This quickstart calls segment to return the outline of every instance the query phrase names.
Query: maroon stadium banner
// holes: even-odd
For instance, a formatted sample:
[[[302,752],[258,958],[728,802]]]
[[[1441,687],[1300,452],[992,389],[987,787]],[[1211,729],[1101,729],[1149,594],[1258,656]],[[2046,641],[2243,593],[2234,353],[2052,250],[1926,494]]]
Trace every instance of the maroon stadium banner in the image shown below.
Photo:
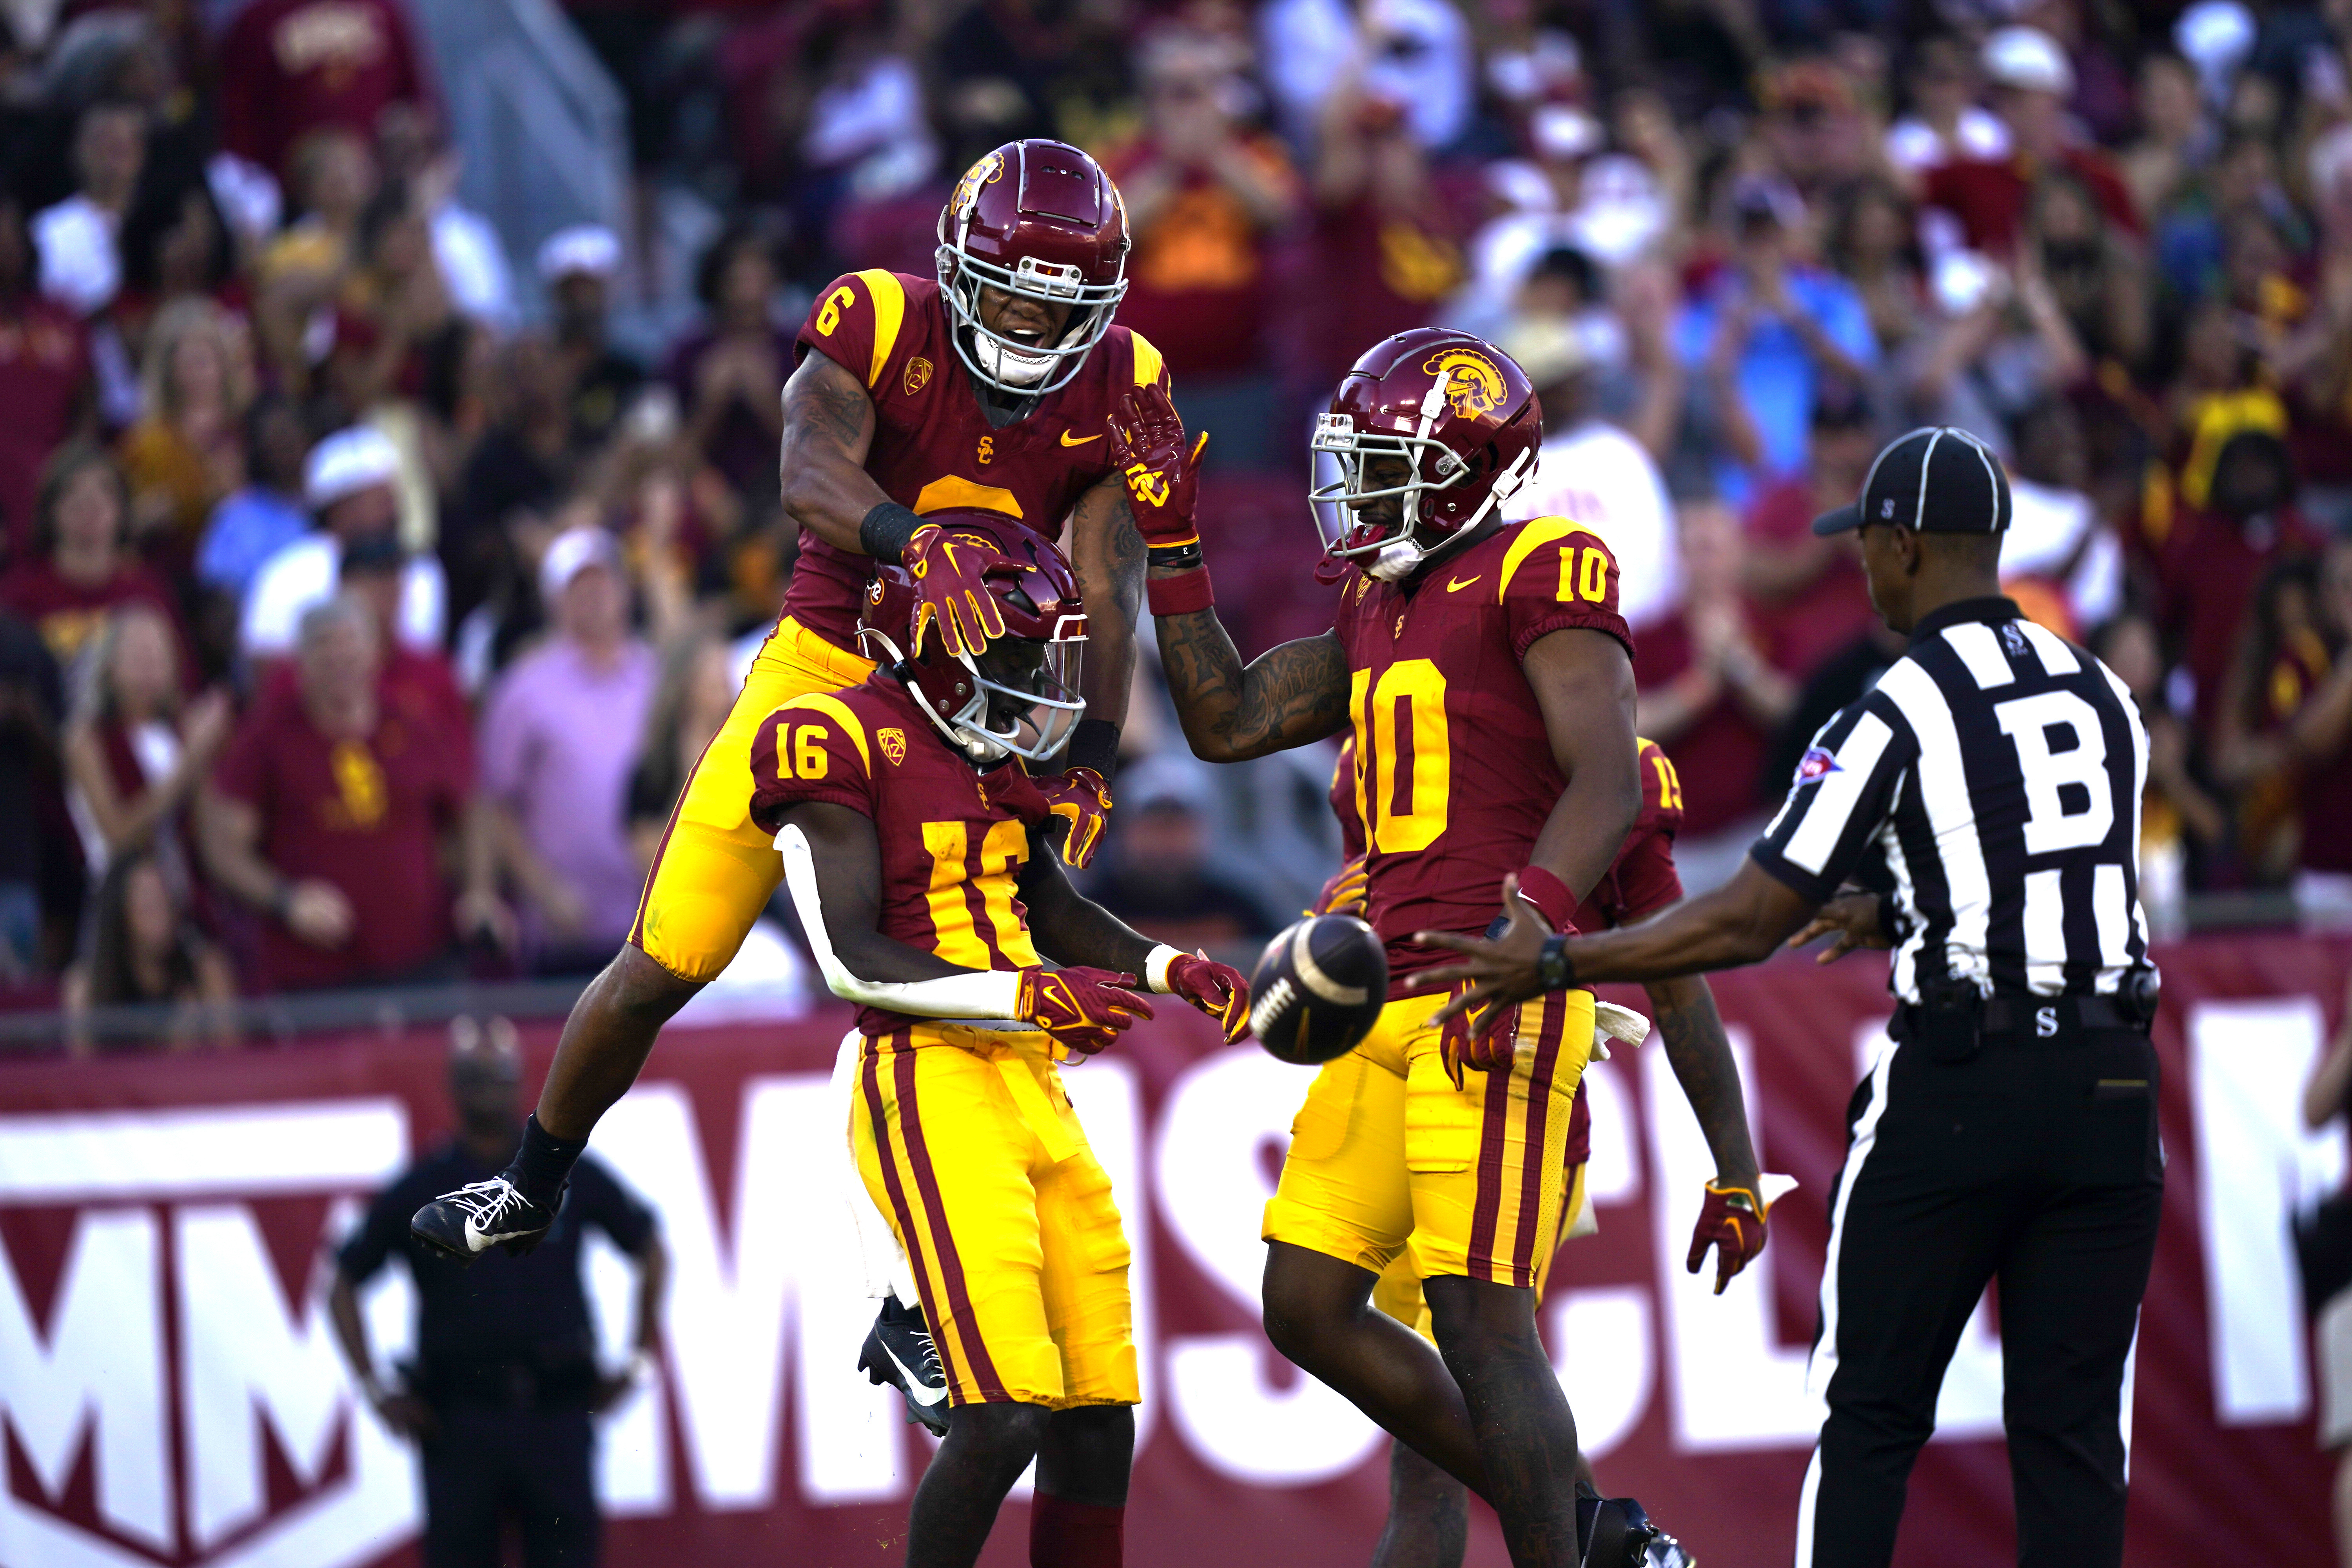
[[[323,1252],[374,1187],[447,1129],[439,1030],[360,1035],[236,1054],[0,1065],[0,1568],[328,1568],[410,1561],[416,1506],[412,1457],[356,1403],[325,1322]],[[796,1022],[672,1030],[595,1147],[661,1210],[675,1264],[661,1376],[605,1422],[600,1462],[612,1563],[895,1564],[927,1441],[851,1368],[870,1310],[828,1162],[843,1121],[826,1082],[844,1018],[830,1010]],[[1656,1044],[1593,1068],[1593,1237],[1571,1242],[1554,1271],[1544,1329],[1605,1488],[1638,1497],[1711,1568],[1787,1563],[1815,1411],[1802,1380],[1847,1100],[1886,1016],[1881,963],[1789,960],[1717,980],[1767,1167],[1799,1176],[1759,1266],[1717,1299],[1681,1267],[1708,1161]],[[2166,1210],[2129,1405],[2134,1564],[2327,1562],[2326,1460],[2314,1449],[2315,1375],[2292,1256],[2290,1216],[2343,1180],[2342,1135],[2306,1136],[2296,1113],[2301,1086],[2335,1021],[2352,945],[2282,938],[2196,942],[2162,952]],[[1357,1413],[1271,1352],[1256,1324],[1257,1224],[1306,1079],[1250,1046],[1223,1048],[1203,1019],[1163,1014],[1067,1079],[1118,1191],[1135,1248],[1145,1394],[1128,1540],[1138,1568],[1216,1563],[1333,1568],[1366,1561],[1385,1509],[1385,1442]],[[2013,1560],[1996,1302],[1969,1327],[1942,1391],[1938,1434],[1916,1469],[1899,1561],[1915,1568]],[[389,1360],[409,1335],[410,1286],[395,1267],[364,1297],[374,1338]],[[607,1249],[587,1265],[608,1347],[625,1332],[628,1268]],[[984,1562],[1025,1563],[1026,1509],[1015,1494]],[[1491,1519],[1476,1509],[1472,1563],[1504,1563]],[[554,1031],[526,1029],[536,1079]]]

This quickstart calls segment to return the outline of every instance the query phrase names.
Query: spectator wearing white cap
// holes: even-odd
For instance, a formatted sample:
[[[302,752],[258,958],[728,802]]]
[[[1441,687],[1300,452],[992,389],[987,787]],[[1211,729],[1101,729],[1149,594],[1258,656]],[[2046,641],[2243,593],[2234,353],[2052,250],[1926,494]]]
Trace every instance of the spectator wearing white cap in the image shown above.
[[[597,970],[628,932],[643,880],[628,836],[625,812],[629,780],[658,672],[658,658],[630,629],[630,589],[614,538],[601,527],[580,525],[556,535],[541,558],[539,587],[555,634],[507,668],[486,702],[478,730],[482,787],[493,811],[509,871],[529,904],[524,933],[526,955],[544,973]]]
[[[556,369],[566,385],[573,443],[583,447],[603,445],[645,380],[645,367],[610,344],[608,333],[609,296],[622,260],[621,243],[609,228],[588,223],[564,228],[549,237],[537,254],[537,270],[553,310]]]
[[[399,512],[397,450],[387,437],[369,426],[353,426],[323,439],[308,454],[303,475],[304,501],[315,524],[312,531],[278,550],[258,570],[244,600],[239,636],[239,649],[247,659],[274,658],[291,653],[303,612],[336,594],[342,552],[348,543],[362,537],[396,531]],[[409,558],[403,569],[397,634],[402,642],[422,648],[439,648],[443,639],[446,592],[439,562],[428,554]]]
[[[1979,55],[1982,72],[1990,88],[1991,106],[2009,134],[2010,151],[1998,157],[1958,159],[1929,171],[1923,184],[1922,204],[1950,214],[1967,247],[2005,262],[2014,250],[2034,184],[2045,170],[2069,173],[2089,189],[2111,223],[2134,235],[2143,226],[2129,194],[2108,156],[2079,137],[2066,107],[2076,88],[2074,69],[2063,49],[2051,35],[2032,26],[2014,26],[1998,29],[1986,39]]]

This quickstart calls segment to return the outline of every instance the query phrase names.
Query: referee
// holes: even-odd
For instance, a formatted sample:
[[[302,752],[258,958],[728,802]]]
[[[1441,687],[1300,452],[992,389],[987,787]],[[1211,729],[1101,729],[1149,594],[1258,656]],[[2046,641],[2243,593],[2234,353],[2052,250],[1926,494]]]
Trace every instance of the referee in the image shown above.
[[[1967,433],[1917,429],[1881,452],[1858,503],[1816,521],[1821,535],[1858,529],[1873,606],[1910,646],[1874,689],[1824,726],[1802,758],[1786,803],[1731,882],[1630,928],[1593,936],[1551,935],[1508,888],[1515,921],[1492,942],[1424,932],[1466,958],[1419,977],[1423,987],[1477,981],[1446,1013],[1602,981],[1645,982],[1754,962],[1827,931],[1837,937],[1822,962],[1857,946],[1893,947],[1894,1038],[1851,1100],[1849,1152],[1833,1194],[1819,1327],[1807,1380],[1826,1413],[1799,1505],[1797,1568],[1879,1568],[1892,1558],[1909,1470],[1929,1435],[1946,1363],[1989,1279],[2000,1280],[2005,1401],[2021,1564],[2090,1568],[2123,1559],[2126,1446],[2121,1391],[2157,1237],[2163,1179],[2157,1124],[2158,1059],[2147,1035],[2158,995],[2135,879],[2147,739],[2120,681],[2091,655],[2026,620],[1998,590],[1997,558],[2011,500],[1998,458]]]

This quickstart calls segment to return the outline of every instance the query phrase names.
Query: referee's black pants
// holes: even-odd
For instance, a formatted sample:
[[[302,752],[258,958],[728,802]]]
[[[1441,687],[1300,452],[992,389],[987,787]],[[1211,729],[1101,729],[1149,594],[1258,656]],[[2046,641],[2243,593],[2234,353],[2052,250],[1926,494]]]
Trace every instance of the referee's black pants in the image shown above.
[[[1946,1364],[1988,1281],[1998,1279],[2006,1426],[2023,1568],[2102,1568],[2123,1559],[2126,1435],[2121,1422],[2121,1384],[2156,1245],[2162,1194],[2156,1052],[2143,1034],[2105,1031],[2048,1040],[1993,1037],[1968,1060],[1937,1060],[1916,1040],[1886,1052],[1850,1106],[1851,1146],[1832,1200],[1832,1226],[1809,1386],[1829,1407],[1800,1505],[1797,1568],[1883,1568],[1892,1558],[1910,1468],[1930,1433]]]

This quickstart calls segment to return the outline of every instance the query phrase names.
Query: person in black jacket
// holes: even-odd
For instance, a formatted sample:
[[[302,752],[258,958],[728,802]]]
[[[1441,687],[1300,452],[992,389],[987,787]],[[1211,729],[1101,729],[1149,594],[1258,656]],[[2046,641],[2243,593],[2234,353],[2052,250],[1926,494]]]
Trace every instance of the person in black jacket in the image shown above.
[[[602,1529],[593,1489],[593,1417],[614,1405],[653,1364],[667,1263],[655,1215],[593,1156],[576,1164],[555,1224],[537,1248],[520,1257],[496,1252],[467,1267],[415,1242],[408,1217],[434,1195],[492,1177],[512,1156],[521,1128],[520,1063],[510,1026],[495,1019],[488,1032],[463,1018],[453,1031],[448,1085],[460,1126],[455,1139],[420,1159],[380,1194],[340,1254],[330,1304],[338,1341],[375,1414],[420,1448],[425,1517],[422,1555],[426,1568],[497,1568],[501,1518],[518,1517],[530,1568],[593,1568]],[[637,1262],[635,1356],[622,1373],[601,1369],[580,1266],[584,1228],[594,1225]],[[415,1357],[390,1385],[379,1376],[355,1291],[396,1253],[408,1264],[419,1300]]]

